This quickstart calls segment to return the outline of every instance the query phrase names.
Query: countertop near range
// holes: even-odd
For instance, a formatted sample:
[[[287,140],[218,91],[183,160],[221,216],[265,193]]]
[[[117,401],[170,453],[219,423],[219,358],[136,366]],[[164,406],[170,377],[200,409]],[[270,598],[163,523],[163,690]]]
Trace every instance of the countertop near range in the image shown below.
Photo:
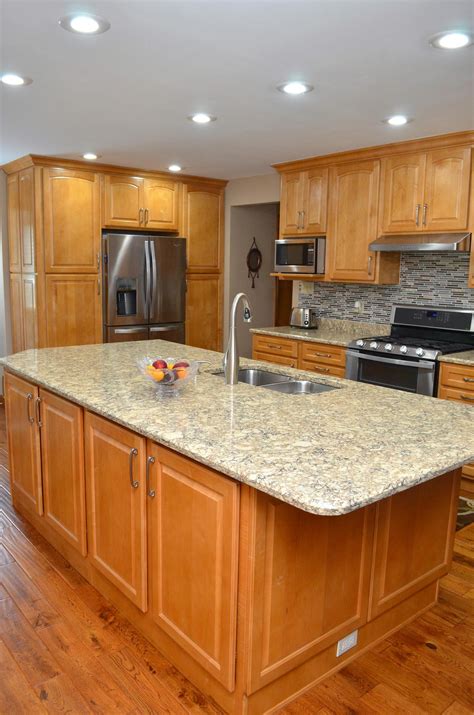
[[[16,354],[0,361],[8,370],[138,433],[238,480],[308,512],[325,515],[343,514],[377,501],[474,460],[474,434],[471,407],[456,403],[314,374],[272,364],[271,371],[303,377],[338,389],[315,395],[287,395],[244,384],[226,387],[222,375],[211,374],[222,365],[222,354],[160,341],[150,341],[32,350]],[[174,398],[157,398],[155,386],[137,371],[136,360],[146,354],[155,357],[173,355],[189,359],[210,361],[206,371]],[[256,361],[244,360],[247,364],[259,365]]]
[[[355,321],[320,318],[316,329],[309,330],[287,326],[258,328],[251,329],[252,333],[268,335],[277,337],[288,338],[311,342],[315,342],[338,345],[345,347],[352,341],[359,338],[364,338],[379,335],[386,335],[390,333],[390,325],[386,324],[368,323]]]
[[[474,350],[473,350],[441,356],[437,359],[442,362],[446,362],[463,365],[472,366],[474,367]]]

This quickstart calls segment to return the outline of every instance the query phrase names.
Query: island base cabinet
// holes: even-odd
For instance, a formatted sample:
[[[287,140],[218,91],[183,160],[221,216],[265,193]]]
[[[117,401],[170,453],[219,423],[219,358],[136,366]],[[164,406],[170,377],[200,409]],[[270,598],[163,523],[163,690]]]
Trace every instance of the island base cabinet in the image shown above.
[[[85,412],[85,440],[88,542],[89,560],[116,588],[124,594],[144,613],[147,609],[147,560],[146,529],[145,440],[136,434],[94,414]]]
[[[149,612],[156,624],[229,690],[233,689],[235,673],[237,598],[238,550],[239,485],[231,480],[163,448],[150,444],[148,452],[149,473],[148,506],[149,572]]]

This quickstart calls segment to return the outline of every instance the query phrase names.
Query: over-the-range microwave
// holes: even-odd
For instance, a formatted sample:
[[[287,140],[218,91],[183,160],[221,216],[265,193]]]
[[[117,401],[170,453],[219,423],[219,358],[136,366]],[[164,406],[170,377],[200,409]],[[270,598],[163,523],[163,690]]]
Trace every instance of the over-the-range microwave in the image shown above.
[[[325,274],[326,237],[291,237],[283,239],[279,239],[275,241],[275,271],[281,273],[298,273],[321,274]]]

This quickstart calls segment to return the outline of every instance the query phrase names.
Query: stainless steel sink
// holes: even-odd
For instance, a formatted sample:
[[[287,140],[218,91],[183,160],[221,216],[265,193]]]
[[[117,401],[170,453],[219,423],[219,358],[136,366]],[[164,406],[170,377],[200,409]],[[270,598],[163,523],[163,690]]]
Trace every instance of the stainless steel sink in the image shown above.
[[[297,395],[302,394],[315,394],[333,390],[338,388],[304,380],[291,380],[286,383],[282,382],[278,384],[267,384],[263,386],[267,389],[272,390],[286,394],[293,394]]]
[[[255,386],[266,386],[270,384],[279,383],[277,384],[287,383],[291,378],[287,376],[260,369],[248,368],[239,369],[238,377],[238,381]]]

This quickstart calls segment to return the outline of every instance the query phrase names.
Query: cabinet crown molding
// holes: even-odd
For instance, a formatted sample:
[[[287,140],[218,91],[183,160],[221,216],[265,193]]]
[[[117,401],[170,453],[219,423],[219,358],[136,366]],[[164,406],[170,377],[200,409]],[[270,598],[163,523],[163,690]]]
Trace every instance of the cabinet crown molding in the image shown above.
[[[73,169],[82,169],[96,173],[115,174],[135,174],[141,177],[157,178],[158,177],[180,182],[198,182],[210,186],[223,188],[227,185],[228,180],[185,174],[176,175],[165,171],[144,170],[139,168],[95,162],[92,165],[91,162],[57,157],[32,154],[29,154],[0,166],[5,174],[9,175],[32,166],[40,166]]]
[[[285,173],[289,171],[310,169],[318,166],[364,160],[376,159],[394,155],[460,145],[474,144],[474,130],[432,136],[386,144],[366,147],[299,159],[286,162],[279,162],[271,166],[280,173]]]

